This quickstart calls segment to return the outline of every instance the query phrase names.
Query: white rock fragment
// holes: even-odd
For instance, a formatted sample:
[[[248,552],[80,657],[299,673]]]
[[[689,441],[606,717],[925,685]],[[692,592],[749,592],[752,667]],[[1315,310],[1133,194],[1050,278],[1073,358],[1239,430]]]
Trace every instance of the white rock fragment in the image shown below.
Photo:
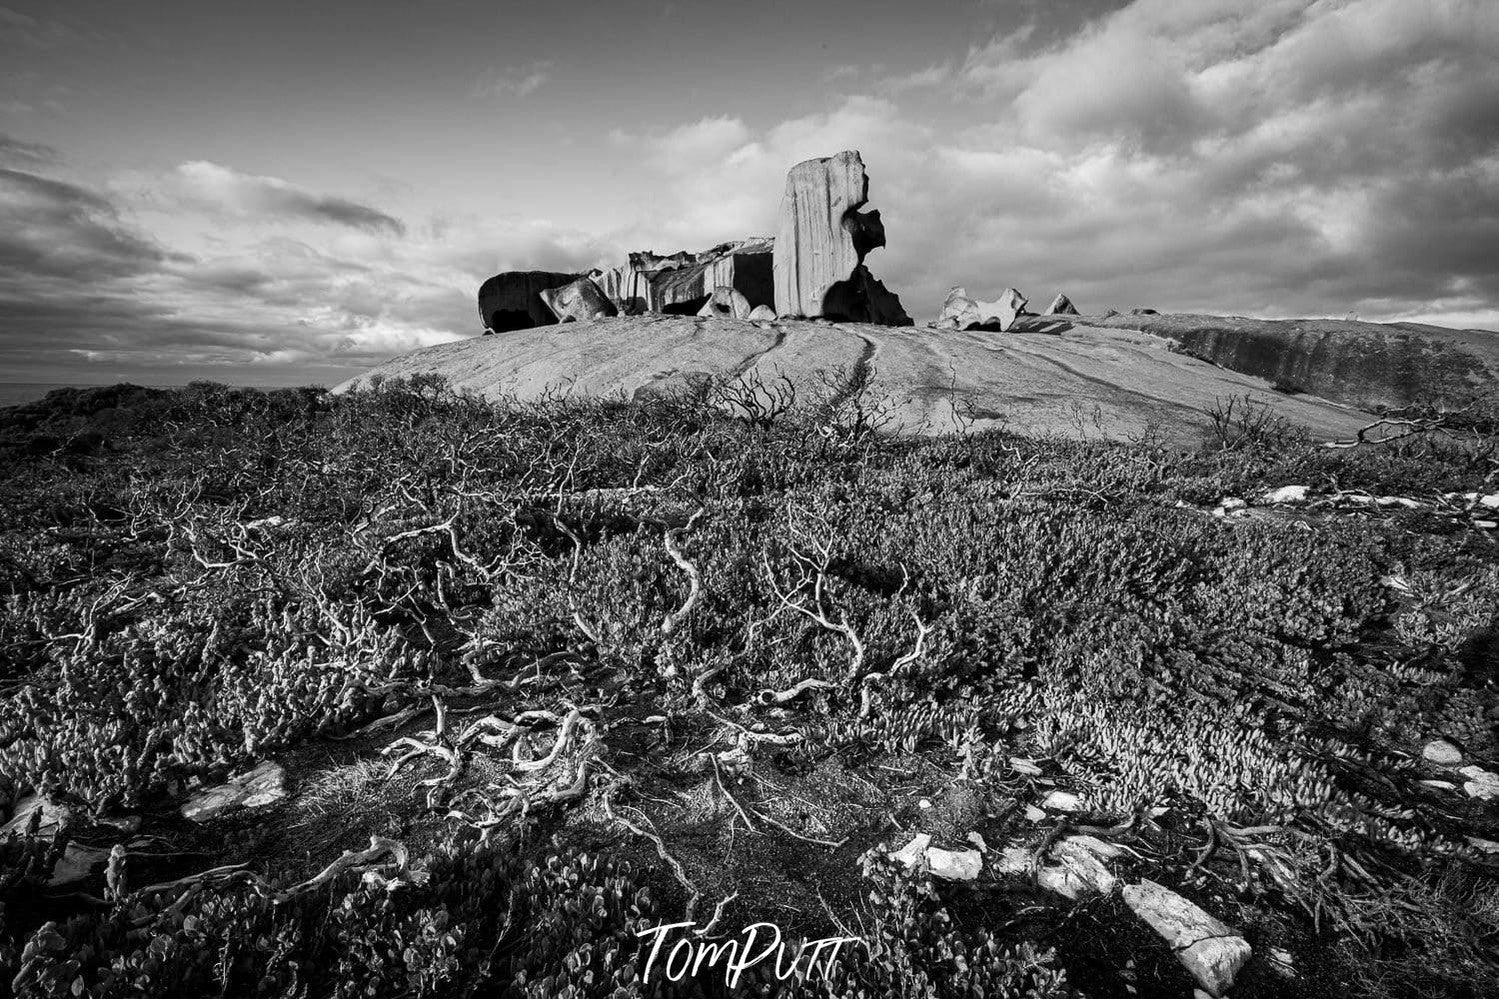
[[[1463,755],[1460,749],[1449,741],[1440,738],[1429,741],[1424,747],[1422,752],[1423,758],[1429,762],[1443,766],[1455,766],[1463,761]]]
[[[920,833],[914,836],[912,840],[899,850],[892,854],[892,858],[898,861],[908,868],[914,868],[921,863],[931,842],[931,835]]]
[[[967,834],[966,840],[971,843],[982,853],[988,853],[988,848],[986,842],[981,834],[975,831]]]
[[[1041,767],[1032,759],[1014,757],[1010,757],[1009,763],[1012,770],[1020,774],[1030,776],[1040,776],[1042,772]]]
[[[1463,786],[1464,791],[1471,797],[1491,800],[1499,797],[1499,775],[1485,770],[1479,767],[1472,765],[1459,768],[1457,772],[1468,779]]]
[[[931,873],[935,876],[954,881],[972,881],[978,877],[982,869],[982,855],[976,850],[966,850],[954,851],[932,847],[926,851],[926,859]]]
[[[1027,820],[1033,823],[1042,821],[1047,817],[1045,812],[1040,808],[1034,805],[1026,804],[1024,813]]]
[[[1058,790],[1054,790],[1043,799],[1041,806],[1048,810],[1066,812],[1078,812],[1083,810],[1083,803],[1081,798],[1074,793]]]
[[[1267,963],[1274,972],[1282,978],[1293,979],[1297,977],[1292,955],[1287,949],[1278,947],[1268,949],[1266,959]]]
[[[1470,835],[1466,837],[1468,844],[1483,852],[1492,854],[1499,853],[1499,842],[1475,836]]]
[[[1189,901],[1157,883],[1146,880],[1123,888],[1123,899],[1135,913],[1161,935],[1187,970],[1211,996],[1220,997],[1232,986],[1235,976],[1252,955],[1250,944],[1229,927]]]
[[[1220,500],[1219,507],[1225,511],[1232,511],[1245,508],[1247,504],[1245,500],[1241,498],[1229,496],[1225,496]]]
[[[930,810],[933,806],[932,802],[926,798],[921,798],[918,802],[918,807],[923,810]]]
[[[949,880],[971,881],[978,877],[982,869],[982,854],[977,850],[949,850],[930,846],[932,838],[929,834],[921,833],[914,836],[911,841],[890,856],[908,868],[915,869],[924,864],[932,875]]]
[[[1480,496],[1477,501],[1482,506],[1489,509],[1499,509],[1499,493]]]
[[[1302,485],[1287,485],[1270,491],[1264,494],[1262,501],[1267,504],[1284,504],[1305,502],[1310,487]]]
[[[207,822],[234,808],[256,808],[276,803],[286,797],[285,772],[281,766],[271,761],[264,761],[248,772],[226,783],[198,793],[181,806],[181,814],[189,820],[200,823]]]

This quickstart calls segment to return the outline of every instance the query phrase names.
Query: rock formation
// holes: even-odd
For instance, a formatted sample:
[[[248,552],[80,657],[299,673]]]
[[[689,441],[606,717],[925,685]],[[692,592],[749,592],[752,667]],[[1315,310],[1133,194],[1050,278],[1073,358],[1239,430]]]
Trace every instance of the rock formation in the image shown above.
[[[895,295],[874,279],[862,261],[871,250],[885,245],[885,231],[878,211],[859,212],[868,199],[868,179],[859,152],[846,150],[832,157],[805,161],[793,167],[788,174],[774,256],[774,294],[776,311],[783,318],[819,318],[903,326],[912,324]]]
[[[1079,312],[1065,293],[1058,293],[1046,310],[1045,315],[1075,315]]]
[[[1011,330],[1019,316],[1023,313],[1028,300],[1013,288],[1007,288],[996,301],[989,302],[975,301],[982,324],[986,326],[993,325],[1002,332]]]
[[[540,298],[555,316],[557,323],[611,317],[617,314],[616,307],[593,280],[585,276],[562,286],[541,291]]]
[[[553,324],[555,319],[540,297],[541,292],[568,284],[576,280],[580,275],[556,272],[536,271],[507,271],[495,275],[484,282],[479,289],[478,302],[481,320],[486,330],[494,333]]]
[[[955,286],[950,291],[943,304],[941,312],[936,324],[960,330],[966,330],[982,324],[982,320],[976,302],[969,296],[963,287]]]
[[[752,308],[748,300],[741,292],[729,286],[718,286],[696,315],[728,317],[745,320],[751,316]]]
[[[665,256],[649,251],[631,253],[626,264],[620,267],[592,271],[589,275],[623,314],[638,314],[648,312],[696,315],[719,286],[731,288],[741,294],[751,306],[772,304],[774,297],[772,278],[772,241],[768,236],[724,243],[697,254],[684,251]]]
[[[748,319],[755,322],[769,322],[778,319],[776,312],[771,307],[764,305],[757,305],[750,312]]]

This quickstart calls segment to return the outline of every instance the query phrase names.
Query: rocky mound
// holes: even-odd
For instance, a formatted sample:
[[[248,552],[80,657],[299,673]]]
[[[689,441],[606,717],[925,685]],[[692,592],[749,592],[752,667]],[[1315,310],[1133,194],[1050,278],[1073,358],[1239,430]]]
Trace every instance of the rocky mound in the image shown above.
[[[1365,409],[1426,404],[1463,405],[1475,395],[1499,386],[1499,333],[1479,330],[1457,330],[1411,323],[1386,324],[1322,319],[1268,320],[1233,317],[1139,313],[1087,320],[1100,326],[1141,331],[1167,338],[1188,354],[1234,371],[1264,378],[1284,389],[1306,392]]]
[[[1177,441],[1197,440],[1210,421],[1206,412],[1222,402],[1247,395],[1320,439],[1347,438],[1371,419],[1367,414],[1308,395],[1290,396],[1273,391],[1266,381],[1220,368],[1172,350],[1155,336],[1050,318],[1031,318],[1009,333],[787,320],[755,323],[726,317],[650,315],[575,322],[444,344],[397,357],[338,387],[341,392],[371,379],[437,372],[454,385],[490,396],[535,399],[552,392],[628,399],[685,387],[696,377],[790,379],[803,402],[868,382],[869,399],[887,399],[892,430],[943,434],[971,421],[974,429],[1001,427],[1028,433],[1059,433],[1074,437],[1125,436],[1156,428]]]

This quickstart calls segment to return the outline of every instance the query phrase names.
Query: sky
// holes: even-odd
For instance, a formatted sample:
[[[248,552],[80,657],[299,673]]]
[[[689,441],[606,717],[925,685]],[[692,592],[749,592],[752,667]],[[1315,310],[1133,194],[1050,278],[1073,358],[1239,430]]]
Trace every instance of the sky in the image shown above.
[[[483,278],[504,269],[582,270],[621,263],[629,250],[699,250],[729,239],[774,233],[787,169],[806,158],[860,149],[889,239],[866,263],[918,319],[934,318],[951,285],[986,299],[1013,285],[1040,307],[1062,290],[1086,313],[1137,307],[1272,317],[1353,317],[1499,330],[1499,3],[1494,0],[805,0],[525,3],[466,0],[261,0],[247,5],[180,0],[0,0],[0,382],[180,384],[197,378],[252,385],[333,384],[393,354],[481,333],[475,295]]]

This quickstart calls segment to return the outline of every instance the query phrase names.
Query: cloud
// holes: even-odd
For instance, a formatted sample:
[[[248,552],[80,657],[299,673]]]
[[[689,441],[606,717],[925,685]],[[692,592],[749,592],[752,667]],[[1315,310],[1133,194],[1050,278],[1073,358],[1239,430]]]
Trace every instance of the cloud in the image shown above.
[[[115,205],[98,193],[79,186],[24,171],[0,168],[0,267],[13,281],[32,278],[69,279],[78,282],[136,274],[158,265],[167,256],[156,244],[128,228]]]
[[[176,171],[166,180],[99,191],[41,174],[0,169],[0,368],[46,374],[42,380],[104,380],[127,377],[169,382],[202,377],[253,383],[336,382],[389,355],[480,333],[475,293],[482,279],[499,270],[537,267],[575,271],[624,256],[624,248],[600,237],[536,220],[508,216],[435,219],[393,239],[385,226],[312,225],[267,232],[261,222],[268,214],[302,220],[308,213],[302,198],[287,209],[282,188],[219,166],[207,171]],[[187,224],[200,211],[214,222],[206,234]]]
[[[406,232],[401,221],[372,207],[344,198],[312,192],[279,178],[250,175],[208,161],[193,161],[181,164],[160,183],[156,196],[189,208],[210,211],[252,220],[294,220],[351,227],[369,232],[400,236]]]
[[[917,315],[932,315],[952,283],[986,295],[1013,284],[1042,299],[1062,287],[1086,308],[1145,306],[1268,315],[1458,316],[1499,323],[1499,121],[1499,5],[1473,0],[1265,0],[1137,0],[1043,43],[1031,26],[994,37],[959,61],[872,83],[884,95],[846,97],[826,111],[754,130],[737,118],[710,118],[637,138],[644,154],[653,142],[671,144],[674,153],[655,167],[664,187],[637,232],[667,233],[687,247],[772,228],[785,169],[802,158],[858,147],[871,171],[871,205],[882,209],[890,242],[869,263]],[[932,114],[932,99],[961,90],[945,117]]]
[[[542,60],[519,66],[509,66],[502,68],[489,68],[481,75],[472,88],[471,95],[476,98],[523,98],[537,90],[551,79],[554,63],[549,60]]]
[[[57,150],[44,144],[26,142],[0,132],[0,163],[21,168],[32,168],[52,165],[61,160]]]

